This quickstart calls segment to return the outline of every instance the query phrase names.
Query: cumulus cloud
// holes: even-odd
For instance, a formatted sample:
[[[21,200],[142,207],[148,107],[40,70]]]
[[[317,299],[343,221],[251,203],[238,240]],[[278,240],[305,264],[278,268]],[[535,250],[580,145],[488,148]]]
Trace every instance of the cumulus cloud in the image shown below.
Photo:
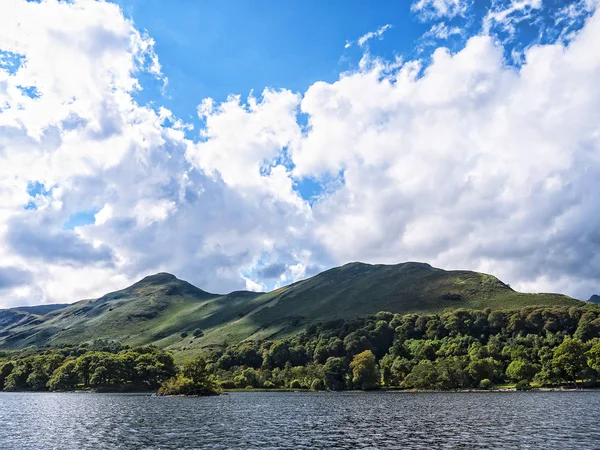
[[[38,260],[42,262],[77,264],[87,264],[94,263],[111,264],[113,257],[112,252],[108,246],[102,245],[95,246],[85,241],[73,231],[46,232],[43,226],[31,227],[22,223],[11,222],[8,226],[9,230],[5,237],[8,248],[18,255],[29,260]]]
[[[287,266],[285,263],[273,263],[258,270],[257,275],[261,278],[265,279],[269,279],[278,278],[286,272]]]
[[[600,37],[600,14],[596,12],[567,48],[560,44],[529,47],[520,70],[505,65],[502,48],[489,36],[471,37],[464,49],[454,54],[440,47],[433,55],[431,65],[422,72],[411,62],[392,72],[385,64],[376,64],[374,69],[346,76],[332,84],[314,84],[303,98],[301,110],[309,116],[309,133],[293,155],[298,176],[343,172],[344,184],[334,193],[321,199],[313,208],[317,235],[337,261],[360,259],[372,261],[423,260],[445,267],[469,267],[494,272],[515,286],[530,289],[564,290],[583,297],[596,288],[599,267],[597,226],[599,206],[592,193],[598,188],[600,93],[597,80],[600,76],[600,54],[591,50]]]
[[[151,38],[139,32],[116,5],[88,0],[65,2],[50,0],[40,3],[20,1],[0,5],[0,191],[0,248],[3,254],[0,285],[4,285],[1,305],[70,301],[97,296],[157,271],[170,271],[210,291],[223,292],[244,288],[262,290],[314,274],[318,270],[353,260],[390,263],[420,259],[442,267],[486,270],[521,289],[563,291],[586,298],[598,289],[600,268],[599,201],[594,194],[600,187],[600,54],[595,50],[600,39],[600,13],[589,12],[587,22],[567,40],[528,48],[518,69],[506,64],[503,45],[485,33],[471,38],[459,52],[436,48],[427,67],[420,61],[384,61],[367,55],[358,69],[331,83],[317,82],[302,93],[269,89],[246,98],[233,95],[222,103],[199,99],[198,113],[204,125],[194,140],[185,137],[190,128],[162,107],[155,111],[134,101],[140,71],[164,80]],[[413,8],[449,17],[465,13],[466,2],[417,1]],[[298,192],[297,184],[307,179],[327,186],[308,203]],[[82,211],[95,212],[90,222],[66,231],[68,219]],[[517,9],[501,16],[497,7],[489,22],[506,23],[518,14]],[[369,37],[381,37],[384,27]],[[32,193],[31,185],[45,187]],[[308,119],[302,126],[299,113]]]
[[[13,267],[0,267],[0,290],[3,290],[20,286],[24,285],[32,281],[31,274],[27,271],[19,268]]]

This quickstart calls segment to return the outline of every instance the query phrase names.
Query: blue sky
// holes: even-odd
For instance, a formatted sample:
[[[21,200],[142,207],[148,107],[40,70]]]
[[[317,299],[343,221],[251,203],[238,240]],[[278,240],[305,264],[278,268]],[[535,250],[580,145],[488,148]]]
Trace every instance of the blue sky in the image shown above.
[[[270,289],[352,260],[386,264],[415,259],[448,269],[471,269],[494,273],[514,287],[527,291],[562,291],[585,299],[600,289],[597,201],[600,109],[598,42],[600,16],[597,0],[472,0],[231,2],[134,0],[14,1],[0,5],[0,207],[1,292],[6,304],[72,301],[122,287],[149,273],[168,270],[208,290]]]
[[[426,65],[432,52],[441,45],[458,52],[469,38],[483,31],[483,20],[492,7],[511,7],[510,2],[492,1],[462,2],[471,6],[463,12],[439,17],[435,16],[434,2],[426,2],[423,11],[416,13],[410,1],[384,1],[371,4],[356,0],[324,2],[320,1],[260,2],[234,1],[224,7],[221,1],[186,1],[166,2],[155,0],[117,0],[125,15],[153,38],[167,83],[151,74],[141,74],[142,88],[135,97],[142,104],[167,107],[178,117],[195,127],[186,134],[191,139],[197,139],[197,134],[204,124],[197,114],[198,99],[212,98],[219,102],[226,100],[229,95],[241,95],[243,99],[252,92],[260,94],[265,88],[284,89],[302,93],[316,81],[335,82],[343,72],[356,70],[365,52],[386,60],[400,58],[404,60],[421,59]],[[507,64],[518,66],[521,61],[514,57],[513,51],[521,51],[536,43],[547,43],[557,39],[556,16],[562,9],[575,3],[563,0],[546,0],[544,7],[529,16],[530,8],[525,7],[524,12],[516,11],[509,16],[516,19],[510,32],[501,25],[495,27],[495,37],[503,42]],[[296,188],[303,198],[311,202],[323,189],[323,184],[309,178],[296,180]],[[362,48],[357,42],[361,37],[387,26],[385,33],[371,39]],[[441,37],[432,35],[430,29],[441,23],[454,33]],[[585,11],[573,22],[572,29],[580,28],[592,11]],[[93,222],[93,215],[83,212],[74,223]]]
[[[239,1],[228,2],[227,6],[216,0],[201,1],[117,0],[125,15],[155,40],[155,48],[169,83],[163,93],[163,84],[147,77],[138,100],[164,105],[183,119],[195,121],[198,99],[208,97],[223,101],[231,94],[247,95],[251,91],[261,92],[265,87],[283,88],[301,92],[317,81],[335,82],[341,72],[355,69],[364,51],[356,44],[346,50],[345,45],[387,24],[391,25],[383,38],[369,41],[369,51],[387,60],[399,56],[405,59],[424,58],[440,44],[457,51],[470,36],[481,32],[482,20],[493,3],[500,5],[504,2],[477,1],[462,15],[435,21],[412,11],[410,1],[380,1],[375,4],[357,0],[324,2],[320,1],[256,2]],[[543,7],[533,16],[518,23],[513,39],[507,39],[507,33],[498,30],[498,38],[506,40],[507,55],[515,48],[523,48],[535,42],[547,42],[553,39],[552,27],[557,11],[573,3],[565,0],[546,0]],[[422,38],[440,20],[450,27],[460,27],[461,34],[444,39]],[[578,26],[589,13],[580,17]]]
[[[336,2],[304,1],[276,2],[229,2],[226,8],[220,1],[178,1],[174,2],[126,0],[117,2],[139,27],[146,30],[156,42],[155,48],[169,82],[166,93],[168,99],[161,101],[181,117],[194,117],[198,98],[212,97],[220,102],[233,93],[246,95],[252,90],[260,92],[266,87],[283,88],[301,92],[317,80],[335,81],[341,72],[355,66],[362,55],[360,49],[354,48],[345,51],[344,44],[388,23],[394,23],[395,29],[389,30],[385,40],[372,43],[373,50],[385,57],[413,52],[416,40],[429,28],[411,15],[409,2],[381,2],[376,7],[360,1]],[[157,84],[139,98],[152,101],[159,93],[161,86]]]

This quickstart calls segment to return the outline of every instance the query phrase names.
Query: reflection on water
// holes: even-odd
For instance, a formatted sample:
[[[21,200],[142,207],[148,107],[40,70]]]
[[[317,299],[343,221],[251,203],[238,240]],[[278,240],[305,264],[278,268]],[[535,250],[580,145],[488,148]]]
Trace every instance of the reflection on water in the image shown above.
[[[252,449],[291,449],[306,448],[329,449],[379,448],[384,449],[419,448],[531,448],[600,449],[600,392],[576,393],[547,392],[543,393],[304,393],[248,392],[208,398],[156,397],[137,395],[22,393],[0,393],[0,449],[89,449],[131,448],[164,449],[171,448]]]

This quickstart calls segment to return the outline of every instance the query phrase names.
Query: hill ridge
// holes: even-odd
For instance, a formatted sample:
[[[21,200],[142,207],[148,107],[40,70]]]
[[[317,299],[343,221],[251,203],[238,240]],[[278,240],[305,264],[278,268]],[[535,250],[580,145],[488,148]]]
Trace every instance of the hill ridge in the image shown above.
[[[197,353],[208,346],[250,339],[258,340],[293,334],[313,323],[367,316],[382,311],[397,313],[437,313],[460,308],[479,309],[511,309],[537,305],[569,306],[583,303],[561,294],[524,294],[515,291],[493,275],[463,270],[448,271],[423,263],[410,261],[393,265],[353,262],[333,268],[270,292],[235,291],[224,295],[209,293],[167,272],[149,275],[128,287],[92,300],[83,300],[41,315],[32,314],[24,311],[0,310],[0,348],[19,348],[30,345],[52,345],[87,342],[100,338],[118,340],[131,345],[153,344],[182,354]]]

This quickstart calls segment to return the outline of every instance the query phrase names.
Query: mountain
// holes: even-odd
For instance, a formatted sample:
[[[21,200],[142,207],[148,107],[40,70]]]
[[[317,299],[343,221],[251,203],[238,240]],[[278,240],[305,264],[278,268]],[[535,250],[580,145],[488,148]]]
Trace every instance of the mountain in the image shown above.
[[[210,329],[240,317],[256,307],[252,301],[262,293],[240,291],[222,295],[208,293],[170,274],[160,273],[145,278],[125,289],[107,294],[97,299],[80,301],[31,320],[24,317],[19,321],[13,319],[0,322],[0,348],[19,348],[30,345],[58,344],[84,342],[96,339],[114,339],[131,344],[156,343],[170,336],[179,336],[185,330],[191,331],[199,327]],[[0,314],[8,312],[12,317],[14,313],[10,310],[3,310]]]
[[[40,322],[40,318],[47,313],[67,307],[70,304],[52,304],[48,305],[30,306],[19,307],[8,309],[0,310],[0,338],[4,335],[3,332],[7,329],[11,327],[30,325]]]
[[[600,304],[600,295],[597,295],[595,294],[590,297],[589,302],[596,304]]]
[[[492,275],[468,271],[447,271],[422,263],[409,262],[395,265],[346,264],[268,293],[238,291],[223,295],[208,293],[170,274],[162,273],[147,277],[127,288],[93,300],[84,300],[67,306],[61,305],[52,310],[32,309],[0,310],[0,348],[19,348],[30,345],[69,344],[100,339],[112,339],[135,345],[152,343],[184,354],[196,353],[202,348],[227,342],[237,342],[249,337],[258,339],[294,333],[311,323],[358,317],[385,311],[397,313],[438,312],[460,308],[514,309],[532,305],[575,305],[583,303],[561,294],[523,294],[515,291]],[[202,336],[192,337],[193,330],[202,329]]]

